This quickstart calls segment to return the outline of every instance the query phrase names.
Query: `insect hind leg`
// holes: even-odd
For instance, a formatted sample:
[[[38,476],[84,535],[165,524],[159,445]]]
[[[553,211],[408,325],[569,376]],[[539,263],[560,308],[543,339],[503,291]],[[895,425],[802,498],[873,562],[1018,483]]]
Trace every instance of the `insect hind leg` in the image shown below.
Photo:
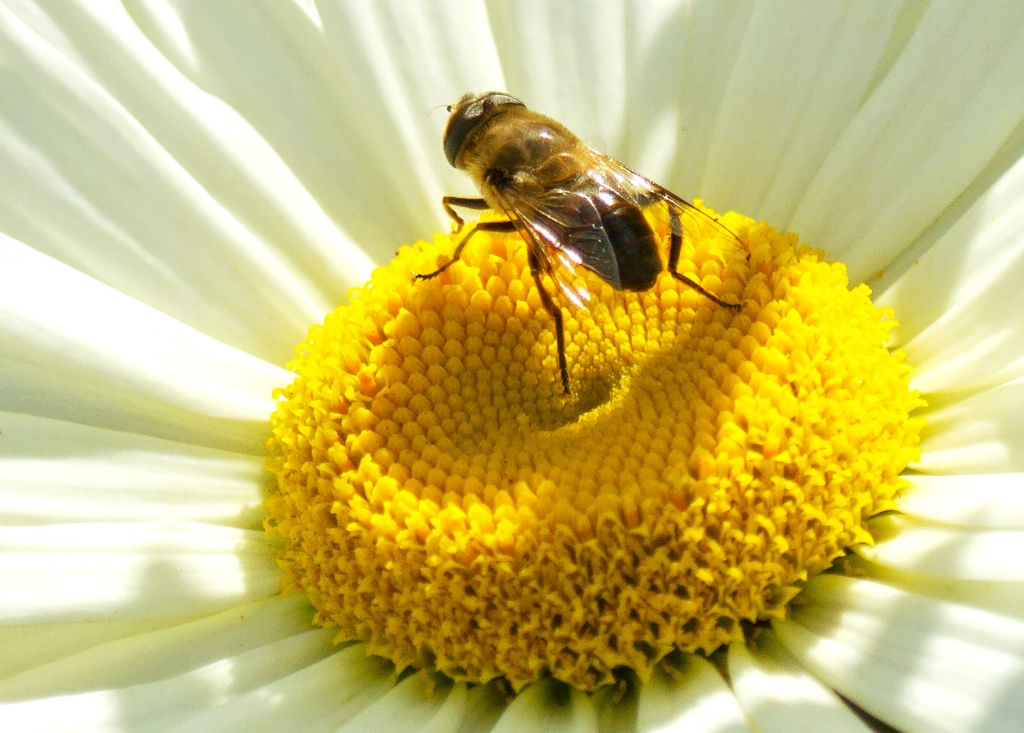
[[[531,273],[537,286],[543,307],[551,315],[554,322],[556,339],[557,351],[563,394],[570,395],[569,381],[565,348],[563,321],[561,310],[554,302],[550,294],[543,285],[540,261],[534,250],[530,248],[528,256],[528,261]]]
[[[515,223],[509,220],[507,221],[481,222],[474,223],[469,231],[462,238],[457,245],[450,260],[434,271],[429,273],[413,273],[413,280],[424,280],[433,278],[441,274],[459,260],[462,252],[471,237],[478,232],[485,231],[500,233],[510,233],[515,231]]]
[[[731,303],[720,298],[707,290],[694,280],[687,276],[677,271],[678,263],[681,255],[682,243],[682,228],[678,213],[670,207],[670,246],[668,270],[672,277],[696,291],[718,305],[733,310],[739,310],[743,307],[743,303]]]

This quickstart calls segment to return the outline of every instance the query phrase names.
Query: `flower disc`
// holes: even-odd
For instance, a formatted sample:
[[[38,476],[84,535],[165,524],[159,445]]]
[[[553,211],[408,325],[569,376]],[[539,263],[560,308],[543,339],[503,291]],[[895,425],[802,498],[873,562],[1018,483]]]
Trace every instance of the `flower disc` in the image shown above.
[[[547,674],[585,691],[610,683],[623,668],[644,678],[673,650],[707,653],[742,637],[742,624],[784,614],[801,581],[824,570],[853,543],[870,542],[864,519],[892,507],[900,472],[916,455],[919,421],[907,418],[920,401],[908,388],[909,368],[885,346],[894,321],[871,303],[866,285],[849,289],[845,269],[765,226],[731,213],[721,220],[743,240],[745,251],[716,248],[699,233],[680,270],[720,297],[745,304],[739,311],[722,308],[664,273],[646,293],[595,292],[589,308],[563,311],[573,395],[562,395],[553,329],[529,270],[524,242],[514,235],[477,235],[458,263],[437,278],[413,282],[412,273],[433,271],[455,249],[452,236],[406,248],[308,336],[291,365],[297,380],[278,394],[269,465],[277,478],[268,501],[268,532],[281,540],[286,590],[304,589],[317,609],[317,622],[338,628],[340,640],[359,639],[399,666],[434,667],[454,679],[476,682],[505,677],[516,690]]]

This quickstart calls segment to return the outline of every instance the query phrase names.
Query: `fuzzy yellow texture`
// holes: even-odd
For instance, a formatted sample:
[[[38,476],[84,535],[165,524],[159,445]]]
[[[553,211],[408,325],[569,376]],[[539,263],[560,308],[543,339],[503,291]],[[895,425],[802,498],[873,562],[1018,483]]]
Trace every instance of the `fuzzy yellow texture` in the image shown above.
[[[565,334],[574,394],[562,396],[551,319],[543,309],[521,239],[513,235],[477,235],[459,263],[436,279],[414,283],[412,272],[430,272],[452,252],[455,238],[443,235],[404,249],[310,334],[289,367],[298,377],[278,393],[269,464],[277,478],[268,498],[267,532],[281,540],[285,590],[305,590],[317,610],[316,622],[339,630],[338,640],[359,639],[400,667],[433,667],[454,679],[475,682],[504,677],[516,690],[548,674],[586,691],[612,682],[623,667],[645,679],[672,650],[707,653],[742,638],[742,624],[783,615],[802,581],[824,570],[852,544],[871,541],[864,519],[893,507],[902,469],[916,457],[920,421],[909,416],[921,400],[908,388],[909,368],[885,346],[894,320],[871,303],[867,286],[849,288],[845,269],[765,225],[731,213],[721,220],[743,239],[743,249],[721,249],[695,236],[679,268],[716,294],[745,304],[738,313],[718,306],[664,274],[649,292],[624,294],[597,288],[590,308],[566,310]]]

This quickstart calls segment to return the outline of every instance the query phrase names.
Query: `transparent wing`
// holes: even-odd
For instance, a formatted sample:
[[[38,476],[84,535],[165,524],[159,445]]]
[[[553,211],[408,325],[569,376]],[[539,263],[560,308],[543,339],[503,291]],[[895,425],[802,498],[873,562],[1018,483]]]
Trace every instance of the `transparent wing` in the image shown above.
[[[662,201],[675,216],[670,218],[671,227],[681,226],[681,230],[677,232],[685,237],[696,232],[704,232],[704,240],[713,239],[716,247],[727,253],[747,253],[737,235],[715,218],[665,188],[633,170],[618,161],[592,150],[596,162],[589,168],[597,184],[614,190],[625,199],[642,208]]]
[[[617,289],[621,284],[619,268],[612,243],[602,224],[600,215],[592,200],[595,191],[556,188],[537,196],[524,196],[512,191],[500,192],[499,198],[503,208],[524,238],[530,245],[542,274],[548,275],[560,293],[576,307],[585,307],[591,292],[582,270],[588,270]]]
[[[586,172],[564,187],[555,187],[536,195],[526,195],[511,187],[497,192],[501,207],[529,245],[541,275],[548,275],[561,295],[577,307],[584,307],[591,297],[585,271],[592,273],[616,290],[622,290],[622,280],[616,252],[595,202],[610,211],[621,201],[643,209],[662,202],[668,208],[670,228],[685,239],[700,233],[701,246],[706,248],[711,241],[723,253],[745,253],[742,243],[735,234],[716,219],[666,189],[607,156],[591,151],[591,161],[582,169]]]

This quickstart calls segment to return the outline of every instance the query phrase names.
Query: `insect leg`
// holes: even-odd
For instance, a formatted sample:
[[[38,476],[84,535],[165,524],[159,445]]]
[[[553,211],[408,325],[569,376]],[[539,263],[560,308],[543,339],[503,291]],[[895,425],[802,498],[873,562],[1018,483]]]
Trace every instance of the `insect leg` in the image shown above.
[[[682,228],[678,213],[674,208],[669,207],[670,225],[671,231],[668,270],[673,277],[706,297],[720,306],[735,310],[739,310],[743,307],[743,303],[731,303],[723,300],[705,289],[698,283],[687,276],[680,273],[676,270],[681,255],[682,243]]]
[[[504,233],[510,233],[515,231],[515,223],[509,220],[507,221],[479,222],[475,223],[457,245],[450,260],[434,271],[427,274],[413,273],[414,280],[430,279],[439,275],[453,265],[460,258],[461,253],[471,237],[478,231],[486,231]]]
[[[455,211],[453,207],[457,206],[461,208],[476,210],[485,210],[490,208],[482,198],[470,198],[462,197],[446,196],[442,198],[442,205],[451,219],[454,220],[459,228],[463,227],[464,221],[460,215]]]
[[[569,395],[570,393],[567,363],[565,355],[565,346],[562,311],[555,303],[543,285],[541,265],[534,249],[530,248],[528,256],[528,261],[531,273],[537,286],[543,307],[552,317],[554,321],[559,366],[564,395]]]

